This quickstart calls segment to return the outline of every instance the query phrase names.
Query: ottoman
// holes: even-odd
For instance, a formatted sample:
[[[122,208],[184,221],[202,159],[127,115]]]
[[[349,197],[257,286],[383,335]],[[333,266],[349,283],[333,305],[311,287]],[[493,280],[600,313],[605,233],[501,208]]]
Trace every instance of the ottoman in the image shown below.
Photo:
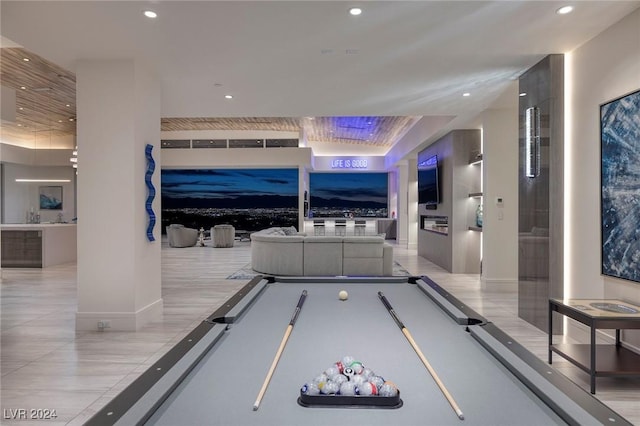
[[[234,246],[235,229],[232,225],[225,224],[221,225],[216,225],[212,228],[211,232],[213,243],[215,248],[228,248]]]

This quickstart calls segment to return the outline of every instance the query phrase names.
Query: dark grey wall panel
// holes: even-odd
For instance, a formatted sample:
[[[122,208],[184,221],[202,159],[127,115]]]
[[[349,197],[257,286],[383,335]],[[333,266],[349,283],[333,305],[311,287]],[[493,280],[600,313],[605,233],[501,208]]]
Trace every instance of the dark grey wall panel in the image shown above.
[[[435,209],[428,209],[423,205],[419,205],[418,216],[445,216],[448,220],[448,236],[420,229],[418,239],[418,254],[453,273],[480,273],[480,242],[479,234],[468,230],[470,216],[474,214],[476,205],[469,203],[469,193],[480,192],[478,169],[468,166],[473,153],[480,153],[481,133],[478,129],[453,130],[418,154],[418,163],[434,155],[438,155],[440,202]]]
[[[563,201],[564,195],[563,174],[564,152],[564,55],[549,55],[520,77],[520,92],[527,94],[520,97],[519,112],[520,133],[519,142],[520,159],[519,164],[519,301],[518,309],[519,316],[546,332],[548,325],[548,297],[563,297]],[[526,177],[525,172],[525,111],[531,107],[537,107],[540,111],[540,174],[535,177]],[[553,332],[561,332],[561,321],[554,321],[558,326]]]

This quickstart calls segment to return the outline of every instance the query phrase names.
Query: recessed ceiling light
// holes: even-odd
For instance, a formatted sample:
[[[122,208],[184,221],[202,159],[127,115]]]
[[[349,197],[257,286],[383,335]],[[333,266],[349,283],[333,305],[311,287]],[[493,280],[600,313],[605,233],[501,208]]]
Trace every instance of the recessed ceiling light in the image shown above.
[[[66,104],[66,107],[70,107],[71,105],[70,104]]]
[[[24,110],[24,108],[23,107],[19,107],[19,110]]]
[[[144,11],[144,15],[149,18],[155,18],[157,17],[157,13],[153,12],[155,11],[148,10],[146,11]]]
[[[26,87],[24,86],[19,87],[23,90],[26,90]]]
[[[523,92],[518,95],[521,97],[523,97],[527,95],[527,93],[525,92]]]
[[[469,97],[471,94],[468,92],[464,92],[462,96],[465,97]]]
[[[18,123],[17,126],[19,127],[23,127],[21,126],[23,125]]]
[[[225,95],[224,97],[227,99],[233,99],[233,96],[231,95]]]
[[[59,123],[62,123],[64,121],[62,120],[58,120]]]
[[[72,117],[71,116],[68,120],[71,122],[75,121],[76,120]]]
[[[354,8],[349,9],[349,13],[354,16],[357,16],[361,14],[362,13],[362,9],[357,7],[352,7]]]
[[[564,6],[556,10],[556,13],[562,15],[567,14],[573,11],[573,6]]]
[[[30,60],[30,59],[26,57],[22,59],[24,60],[22,61],[29,62]]]

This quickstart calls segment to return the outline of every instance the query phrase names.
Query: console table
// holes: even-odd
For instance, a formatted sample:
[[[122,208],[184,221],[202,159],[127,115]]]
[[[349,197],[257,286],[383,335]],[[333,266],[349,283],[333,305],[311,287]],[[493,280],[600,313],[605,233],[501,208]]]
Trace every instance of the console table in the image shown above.
[[[577,299],[569,300],[549,299],[549,338],[548,363],[552,364],[552,352],[556,353],[590,375],[590,392],[595,395],[596,377],[611,376],[640,376],[640,355],[622,346],[620,340],[620,329],[640,329],[640,307],[618,300],[611,300]],[[553,311],[564,315],[590,327],[590,344],[553,344]],[[602,344],[596,345],[596,329],[615,329],[616,340],[615,344]]]

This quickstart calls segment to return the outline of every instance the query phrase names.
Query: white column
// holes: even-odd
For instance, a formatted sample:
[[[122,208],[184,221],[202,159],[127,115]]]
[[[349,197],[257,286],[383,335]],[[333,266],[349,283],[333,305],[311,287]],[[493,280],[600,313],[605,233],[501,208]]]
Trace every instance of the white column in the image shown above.
[[[407,248],[412,249],[417,249],[418,235],[418,193],[417,170],[417,158],[408,160],[407,181],[407,203],[408,207],[407,216]]]
[[[408,182],[409,180],[408,165],[407,161],[403,160],[398,163],[397,181],[398,185],[398,191],[397,198],[398,202],[397,221],[397,243],[402,246],[407,246],[408,242],[409,217],[408,216]]]
[[[145,324],[161,318],[163,307],[161,295],[160,214],[160,89],[157,80],[132,60],[93,61],[83,60],[78,63],[77,73],[78,147],[78,311],[76,317],[76,329],[81,330],[96,330],[100,321],[108,321],[111,330],[137,330]],[[148,218],[145,208],[147,189],[144,181],[147,164],[144,152],[146,144],[151,144],[156,165],[152,180],[157,192],[152,206],[157,217],[154,232],[155,242],[148,241],[146,234]]]
[[[298,178],[299,186],[298,191],[299,197],[298,197],[299,218],[298,227],[297,227],[300,232],[305,232],[304,221],[306,217],[305,215],[304,208],[305,199],[304,198],[305,192],[307,195],[307,202],[309,198],[308,187],[308,180],[309,176],[307,168],[303,165],[299,165],[298,170]]]
[[[518,112],[516,107],[509,109],[492,109],[484,111],[482,115],[483,129],[483,186],[482,283],[486,285],[501,285],[516,286],[518,278],[518,131]],[[517,98],[517,90],[512,95]],[[499,197],[503,203],[497,202]]]
[[[398,182],[398,173],[396,168],[392,168],[388,174],[389,178],[388,182],[389,188],[388,213],[390,218],[393,218],[397,216],[398,208],[398,193],[399,189]]]

